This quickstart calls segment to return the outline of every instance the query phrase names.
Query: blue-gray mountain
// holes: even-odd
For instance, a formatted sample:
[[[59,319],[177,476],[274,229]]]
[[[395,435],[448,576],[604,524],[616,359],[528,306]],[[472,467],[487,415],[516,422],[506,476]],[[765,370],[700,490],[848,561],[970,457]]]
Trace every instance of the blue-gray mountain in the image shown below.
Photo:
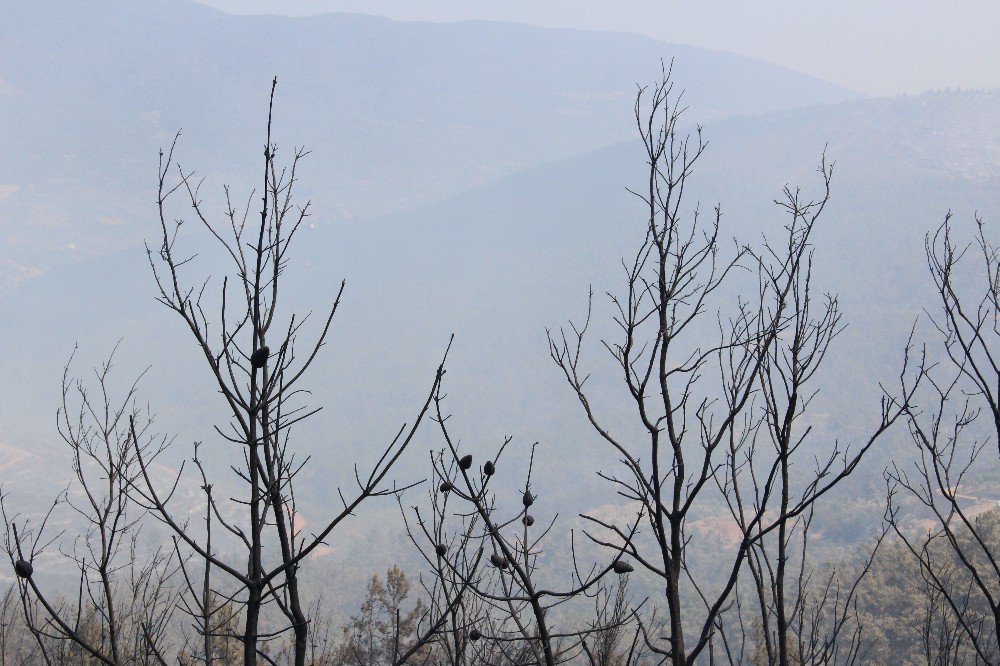
[[[19,221],[3,225],[5,281],[66,261],[67,248],[92,255],[134,245],[147,234],[157,151],[183,126],[182,164],[210,177],[212,182],[255,183],[267,93],[272,75],[278,75],[277,136],[284,149],[303,142],[313,150],[311,192],[316,194],[318,221],[356,219],[436,200],[532,166],[586,152],[631,136],[630,113],[635,84],[657,76],[661,61],[676,58],[676,78],[699,121],[848,99],[852,93],[809,77],[737,56],[662,43],[632,35],[537,29],[518,25],[479,23],[448,24],[400,23],[355,14],[299,18],[230,16],[184,0],[37,3],[14,0],[0,4],[0,96],[0,219]]]

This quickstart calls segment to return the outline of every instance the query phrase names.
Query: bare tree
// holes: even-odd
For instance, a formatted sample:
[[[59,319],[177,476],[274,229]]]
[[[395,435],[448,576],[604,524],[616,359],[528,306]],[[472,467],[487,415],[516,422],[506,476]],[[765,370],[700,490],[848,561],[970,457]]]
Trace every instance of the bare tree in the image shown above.
[[[641,663],[644,652],[641,642],[641,629],[637,628],[633,630],[630,625],[629,618],[633,611],[628,582],[628,573],[621,577],[621,583],[613,591],[603,586],[594,597],[594,608],[590,635],[582,640],[581,647],[590,666],[628,666]]]
[[[848,572],[832,570],[820,580],[814,580],[808,553],[810,530],[819,496],[850,475],[863,456],[900,416],[922,374],[922,366],[908,379],[908,347],[899,379],[903,400],[895,403],[884,388],[880,419],[871,435],[854,451],[836,441],[810,470],[802,467],[810,455],[811,425],[802,425],[819,390],[813,380],[843,326],[837,298],[827,293],[821,300],[815,299],[812,268],[814,252],[807,240],[828,199],[832,166],[820,165],[825,187],[822,199],[806,202],[799,191],[786,188],[780,205],[790,217],[784,245],[776,247],[765,241],[763,252],[750,251],[758,268],[760,298],[778,318],[757,317],[757,339],[770,341],[760,362],[758,394],[748,402],[752,406],[737,437],[730,437],[724,472],[715,477],[733,516],[750,545],[747,562],[757,600],[761,639],[768,664],[786,664],[791,660],[803,664],[854,663],[862,656],[862,638],[854,607],[855,596],[862,578],[867,574],[885,532],[876,539],[863,565],[847,578]],[[737,391],[727,396],[727,404],[734,406],[741,396]],[[779,335],[770,335],[769,327],[778,325]],[[737,381],[723,385],[738,387]]]
[[[12,584],[7,587],[0,601],[0,666],[33,664],[44,660],[39,644],[34,635],[25,623],[19,586]]]
[[[793,485],[790,470],[803,438],[790,427],[810,400],[801,392],[839,327],[835,300],[828,299],[817,316],[810,311],[810,235],[829,198],[831,169],[824,160],[820,167],[824,188],[821,198],[807,201],[788,189],[783,204],[789,217],[783,242],[755,251],[739,244],[727,258],[719,244],[721,211],[717,206],[710,222],[704,222],[697,207],[690,213],[681,206],[688,179],[706,147],[699,128],[693,136],[680,133],[681,95],[674,96],[668,71],[653,89],[640,88],[635,105],[635,118],[648,160],[648,180],[643,192],[634,192],[647,210],[645,236],[635,256],[622,264],[626,275],[625,295],[611,297],[621,341],[602,343],[617,365],[644,435],[639,443],[605,425],[587,389],[588,373],[580,363],[591,315],[590,307],[585,322],[549,335],[551,354],[580,403],[591,426],[620,458],[623,474],[601,473],[623,499],[638,506],[651,534],[633,538],[632,527],[591,516],[593,541],[626,553],[662,582],[666,619],[661,635],[655,619],[641,622],[648,649],[670,664],[693,664],[712,645],[724,612],[734,603],[735,590],[751,552],[773,534],[780,547],[775,553],[779,641],[788,641],[793,621],[784,589],[790,535],[796,523],[823,496],[850,474],[878,438],[903,414],[915,381],[906,362],[901,377],[903,398],[883,397],[881,417],[870,438],[848,452],[838,447],[822,459],[804,482]],[[716,569],[722,582],[711,586],[693,570],[688,559],[692,537],[685,526],[703,505],[711,508],[714,488],[729,502],[740,536],[731,556]],[[734,311],[708,322],[705,315],[741,270],[757,275],[759,290],[748,298],[737,296]],[[769,460],[756,459],[765,437],[775,446]],[[704,607],[699,615],[684,601],[692,595]],[[706,343],[714,327],[719,341]],[[782,650],[776,663],[788,663]]]
[[[174,590],[169,581],[176,568],[169,551],[147,545],[141,537],[144,512],[128,498],[129,487],[140,476],[139,453],[153,444],[147,433],[152,421],[136,404],[137,380],[116,400],[111,384],[113,355],[95,371],[95,392],[82,381],[70,377],[71,360],[63,370],[62,405],[57,414],[57,429],[71,456],[72,484],[54,501],[47,515],[37,525],[8,513],[6,500],[0,500],[7,529],[5,547],[18,577],[24,619],[47,663],[65,651],[65,644],[73,644],[78,654],[105,664],[163,663],[167,628],[174,610]],[[78,588],[75,601],[44,590],[34,563],[42,559],[50,566],[57,566],[45,555],[64,535],[63,531],[52,535],[46,529],[55,511],[68,510],[70,523],[84,525],[84,532],[74,539],[69,550],[59,550],[78,573]],[[46,642],[57,641],[55,651]]]
[[[815,514],[812,508],[791,525],[784,550],[777,544],[754,543],[747,561],[751,582],[752,598],[747,602],[738,588],[734,592],[734,602],[728,613],[724,613],[718,625],[721,658],[730,663],[780,664],[848,664],[869,663],[871,644],[858,605],[863,583],[869,574],[886,534],[885,528],[877,534],[860,562],[826,562],[820,565],[813,562],[809,552],[811,526]],[[734,635],[734,626],[740,630]]]
[[[909,430],[918,455],[913,466],[894,464],[887,470],[887,520],[917,563],[930,597],[924,634],[929,659],[945,659],[969,652],[986,664],[1000,660],[1000,523],[995,512],[979,513],[983,500],[995,502],[995,477],[1000,460],[987,450],[991,436],[1000,442],[1000,375],[998,309],[1000,302],[1000,256],[981,218],[976,217],[977,235],[972,243],[955,243],[950,212],[941,226],[926,238],[925,247],[929,271],[938,295],[937,309],[926,314],[937,334],[942,360],[928,379],[927,409],[908,409]],[[909,529],[903,510],[905,500],[922,510],[918,517],[930,517],[934,527],[925,531]]]
[[[444,412],[441,385],[434,398],[434,415],[446,447],[431,458],[436,482],[430,491],[430,518],[418,507],[413,507],[416,521],[407,529],[433,571],[432,609],[437,609],[440,645],[450,664],[483,663],[531,663],[551,665],[571,661],[588,653],[587,638],[593,636],[614,647],[618,631],[632,619],[624,610],[626,596],[615,597],[617,606],[609,612],[598,613],[587,626],[569,626],[564,614],[562,623],[557,616],[563,605],[589,598],[605,598],[618,585],[607,582],[632,570],[620,552],[604,565],[579,566],[575,545],[571,541],[570,583],[559,590],[543,579],[539,561],[544,542],[556,523],[557,516],[536,525],[537,490],[532,484],[535,449],[534,445],[527,459],[525,484],[519,489],[520,507],[505,512],[495,493],[496,477],[512,466],[501,459],[512,440],[507,437],[492,458],[475,468],[472,454],[464,453],[447,426],[450,416]]]
[[[427,600],[426,611],[419,621],[418,631],[432,647],[433,663],[460,666],[468,664],[474,641],[470,641],[471,630],[483,625],[489,612],[487,604],[469,590],[469,581],[480,578],[483,572],[483,553],[469,528],[479,522],[476,515],[468,519],[468,527],[451,534],[448,528],[448,506],[451,498],[450,487],[432,485],[428,489],[429,510],[423,510],[418,506],[413,506],[414,522],[409,521],[400,497],[399,505],[407,535],[428,566],[429,576],[421,575],[419,581]],[[405,653],[396,658],[396,663],[405,663],[410,655]],[[443,454],[439,454],[436,461],[433,452],[431,456],[432,467],[436,467]]]
[[[239,451],[243,465],[232,467],[246,488],[237,519],[226,508],[199,460],[195,462],[207,505],[203,531],[188,523],[188,507],[179,506],[173,491],[182,480],[183,468],[174,481],[163,487],[150,472],[151,456],[138,456],[143,479],[134,485],[136,497],[173,531],[179,549],[203,567],[199,572],[185,565],[191,611],[201,618],[197,628],[208,636],[213,608],[206,605],[211,594],[235,603],[242,621],[243,662],[249,665],[266,656],[260,646],[290,631],[294,637],[296,665],[304,664],[309,650],[309,622],[302,596],[299,571],[304,560],[367,499],[395,494],[399,489],[387,483],[388,473],[410,442],[428,408],[444,364],[437,369],[430,393],[412,424],[401,425],[368,475],[356,474],[357,488],[350,496],[340,493],[340,510],[319,522],[322,528],[306,536],[295,524],[297,509],[293,480],[307,461],[296,457],[290,436],[293,427],[319,410],[302,405],[302,382],[325,342],[343,292],[343,283],[319,324],[318,331],[303,353],[296,343],[309,316],[280,318],[281,287],[292,241],[309,213],[309,204],[297,205],[293,196],[304,151],[296,148],[286,168],[276,163],[277,148],[271,135],[275,80],[272,85],[263,155],[261,205],[254,221],[252,193],[245,204],[235,204],[226,187],[226,211],[222,223],[212,222],[199,194],[201,183],[174,162],[175,139],[168,152],[161,153],[158,202],[161,237],[158,247],[146,249],[159,289],[158,300],[184,322],[226,407],[228,424],[215,426],[216,434]],[[182,221],[172,221],[168,201],[178,192],[183,193],[197,222],[218,242],[228,259],[231,271],[222,281],[219,301],[210,307],[207,300],[208,280],[198,279],[189,287],[187,274],[193,257],[178,248]],[[262,609],[273,606],[284,620],[271,629],[262,626]],[[226,550],[231,547],[244,551],[242,555]],[[218,317],[209,315],[217,307]]]

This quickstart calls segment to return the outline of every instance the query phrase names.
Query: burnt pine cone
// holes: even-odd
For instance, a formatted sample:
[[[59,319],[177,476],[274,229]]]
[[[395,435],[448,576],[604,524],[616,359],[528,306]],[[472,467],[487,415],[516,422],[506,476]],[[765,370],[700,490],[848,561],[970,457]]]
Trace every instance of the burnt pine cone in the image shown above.
[[[19,558],[14,564],[14,568],[16,575],[24,579],[27,579],[31,577],[33,573],[33,565],[29,562]]]
[[[250,357],[251,366],[254,368],[262,368],[265,364],[269,356],[269,347],[265,345],[256,350]]]
[[[627,562],[623,560],[617,560],[613,565],[613,571],[617,574],[622,575],[633,572],[634,570],[633,566]]]

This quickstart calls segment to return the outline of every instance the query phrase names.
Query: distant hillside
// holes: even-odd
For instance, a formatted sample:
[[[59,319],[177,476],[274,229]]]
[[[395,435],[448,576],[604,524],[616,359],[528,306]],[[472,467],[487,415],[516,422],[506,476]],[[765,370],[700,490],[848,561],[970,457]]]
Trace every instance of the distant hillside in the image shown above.
[[[588,152],[632,135],[631,105],[636,83],[654,79],[662,60],[676,59],[676,77],[699,121],[845,100],[853,94],[809,77],[741,57],[662,43],[632,35],[543,29],[496,23],[401,23],[359,15],[331,15],[296,19],[268,16],[230,16],[184,0],[35,2],[12,0],[0,3],[0,198],[0,287],[82,254],[93,256],[136,245],[149,233],[157,152],[182,127],[182,164],[208,176],[211,184],[255,185],[271,75],[279,76],[276,134],[286,155],[295,144],[311,148],[309,191],[315,195],[317,222],[363,218],[437,200],[532,166]]]
[[[549,488],[548,497],[573,510],[612,500],[595,492],[594,469],[613,462],[586,427],[576,405],[548,360],[544,329],[584,315],[588,284],[595,289],[595,331],[608,331],[606,291],[621,285],[619,259],[633,248],[643,230],[642,210],[624,187],[642,182],[643,152],[634,140],[582,156],[525,171],[432,205],[391,216],[323,224],[304,232],[292,267],[288,307],[321,309],[344,276],[349,284],[330,342],[310,384],[313,403],[327,406],[311,427],[301,429],[304,446],[316,455],[303,496],[323,503],[332,482],[350,477],[344,459],[368,459],[398,424],[411,418],[450,333],[457,334],[447,378],[456,431],[480,456],[508,433],[523,447],[540,440],[539,460],[559,479],[575,479]],[[816,405],[818,441],[850,440],[877,418],[877,382],[893,380],[910,327],[930,295],[923,260],[923,237],[951,208],[970,233],[973,210],[1000,221],[997,187],[998,96],[958,94],[855,102],[709,124],[704,132],[711,145],[692,179],[688,202],[705,210],[720,201],[724,215],[724,234],[747,240],[779,232],[784,219],[772,203],[785,183],[816,193],[815,170],[824,147],[836,166],[830,208],[816,234],[816,289],[839,293],[848,328],[834,345]],[[8,294],[0,327],[5,342],[0,358],[7,380],[0,410],[6,444],[48,448],[60,366],[75,341],[81,342],[81,370],[124,335],[120,365],[125,374],[152,365],[145,387],[165,430],[178,433],[181,442],[212,437],[208,424],[217,413],[217,398],[201,372],[183,328],[152,301],[152,283],[143,255],[128,249],[108,259],[58,267]],[[628,427],[621,391],[597,344],[589,349],[596,372],[593,383],[612,422]],[[407,458],[400,476],[417,479],[427,473],[426,449],[440,444],[429,430]],[[872,459],[858,482],[876,483],[887,456],[903,442],[900,437]],[[301,173],[310,190],[324,175],[308,162]],[[197,271],[211,271],[211,250],[197,261]],[[731,292],[719,298],[721,308],[732,304]],[[225,448],[210,446],[209,455],[225,456]]]
[[[621,286],[620,257],[631,251],[642,232],[642,209],[625,188],[642,182],[644,156],[640,144],[631,141],[578,158],[528,171],[405,216],[320,230],[309,269],[318,290],[329,284],[326,274],[345,274],[365,291],[364,325],[386,331],[386,347],[371,355],[390,364],[427,356],[448,330],[458,332],[453,398],[471,418],[501,430],[507,425],[528,437],[569,444],[579,441],[580,414],[548,363],[543,329],[583,315],[588,284],[595,286],[599,314],[610,315],[604,292]],[[786,183],[814,196],[820,183],[816,171],[824,146],[835,167],[832,201],[815,236],[817,290],[838,293],[848,327],[832,351],[822,400],[831,411],[829,436],[842,436],[863,429],[877,409],[877,381],[893,379],[911,325],[931,296],[923,253],[924,234],[936,228],[950,209],[962,229],[971,234],[976,210],[993,226],[1000,220],[1000,130],[993,121],[1000,113],[1000,95],[954,94],[863,101],[709,124],[703,131],[710,145],[690,182],[688,204],[709,212],[717,201],[723,209],[723,235],[750,241],[779,233],[785,220],[773,203]],[[395,329],[426,339],[400,351],[389,333]],[[322,262],[317,253],[332,254],[333,262]],[[595,362],[603,355],[595,344]]]

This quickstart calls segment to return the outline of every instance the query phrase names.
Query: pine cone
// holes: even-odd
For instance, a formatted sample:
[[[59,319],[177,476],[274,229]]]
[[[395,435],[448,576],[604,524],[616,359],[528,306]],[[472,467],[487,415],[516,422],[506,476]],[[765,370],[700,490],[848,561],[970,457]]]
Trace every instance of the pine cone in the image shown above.
[[[627,562],[623,560],[617,560],[613,565],[613,571],[617,574],[622,575],[633,572],[634,570],[633,566]]]
[[[33,573],[33,565],[29,562],[19,558],[15,563],[14,566],[15,573],[20,577],[26,579],[30,578]]]
[[[269,347],[265,345],[256,350],[250,357],[251,366],[254,368],[262,368],[265,364],[269,356]]]

